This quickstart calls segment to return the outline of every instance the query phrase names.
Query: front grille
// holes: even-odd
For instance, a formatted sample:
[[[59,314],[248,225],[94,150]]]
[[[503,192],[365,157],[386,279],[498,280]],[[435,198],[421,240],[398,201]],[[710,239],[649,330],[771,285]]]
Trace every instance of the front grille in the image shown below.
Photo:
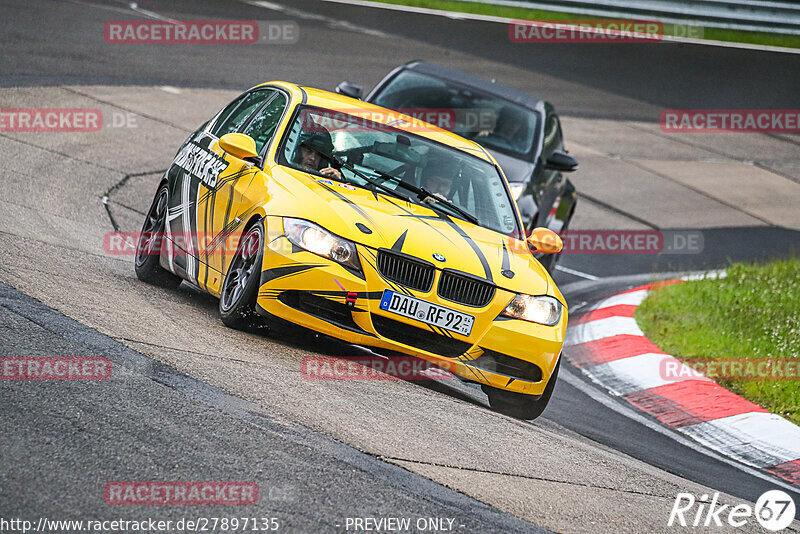
[[[478,307],[486,306],[492,300],[495,290],[495,286],[485,280],[476,278],[469,275],[448,270],[443,270],[440,279],[438,289],[438,295],[444,299],[469,306]]]
[[[455,358],[466,352],[472,345],[468,343],[435,333],[428,329],[419,328],[378,315],[372,315],[372,321],[377,333],[383,337],[432,353],[447,357]]]
[[[484,349],[484,353],[479,357],[471,361],[464,363],[481,369],[532,382],[540,382],[542,379],[542,372],[541,368],[532,363],[497,352]]]
[[[384,277],[396,283],[406,287],[420,291],[427,292],[431,290],[435,270],[433,265],[413,257],[381,249],[377,254],[377,265],[380,272]]]

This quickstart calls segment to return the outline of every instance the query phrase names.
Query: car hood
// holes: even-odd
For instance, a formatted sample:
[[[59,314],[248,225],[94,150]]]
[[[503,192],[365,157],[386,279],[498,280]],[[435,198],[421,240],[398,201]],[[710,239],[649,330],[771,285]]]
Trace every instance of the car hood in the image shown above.
[[[526,161],[513,157],[507,155],[492,149],[486,148],[497,161],[500,165],[509,182],[520,182],[527,181],[533,174],[535,167],[534,163]]]
[[[530,252],[525,242],[400,199],[330,180],[325,180],[287,167],[274,167],[273,182],[269,187],[271,198],[266,212],[270,214],[295,217],[312,221],[340,236],[369,247],[392,249],[427,261],[439,268],[449,268],[489,280],[499,287],[515,292],[537,295],[550,293],[560,297],[548,273]],[[440,255],[445,261],[437,261],[433,255]]]

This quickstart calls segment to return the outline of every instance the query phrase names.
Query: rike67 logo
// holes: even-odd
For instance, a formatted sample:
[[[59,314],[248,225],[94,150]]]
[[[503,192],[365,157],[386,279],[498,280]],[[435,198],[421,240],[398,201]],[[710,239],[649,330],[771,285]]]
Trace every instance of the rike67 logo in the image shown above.
[[[795,503],[791,496],[780,490],[770,490],[760,496],[754,507],[748,504],[739,504],[735,506],[719,504],[719,493],[714,493],[710,501],[707,494],[702,495],[699,499],[694,495],[689,493],[678,493],[668,520],[668,526],[699,527],[721,527],[728,526],[738,528],[749,524],[754,518],[764,529],[774,532],[780,531],[788,527],[794,520],[796,511]]]

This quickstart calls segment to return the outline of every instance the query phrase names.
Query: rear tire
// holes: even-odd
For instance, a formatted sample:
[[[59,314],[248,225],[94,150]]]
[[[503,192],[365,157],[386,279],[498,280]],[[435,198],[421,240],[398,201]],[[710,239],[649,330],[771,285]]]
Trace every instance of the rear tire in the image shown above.
[[[262,322],[256,311],[256,303],[260,282],[265,237],[265,233],[263,220],[259,220],[244,232],[241,239],[236,253],[230,265],[220,292],[219,308],[221,320],[226,326],[241,330],[246,330],[255,326]]]
[[[556,383],[561,362],[560,358],[551,377],[542,394],[538,399],[529,395],[511,392],[488,386],[482,386],[483,390],[488,396],[490,405],[492,409],[498,412],[518,419],[529,420],[533,420],[539,417],[545,410],[551,398]]]
[[[164,234],[165,230],[169,192],[167,183],[163,183],[159,186],[152,203],[145,218],[142,229],[137,242],[135,261],[135,271],[138,279],[149,284],[176,289],[180,284],[182,279],[164,269],[159,262],[162,248],[166,239]]]

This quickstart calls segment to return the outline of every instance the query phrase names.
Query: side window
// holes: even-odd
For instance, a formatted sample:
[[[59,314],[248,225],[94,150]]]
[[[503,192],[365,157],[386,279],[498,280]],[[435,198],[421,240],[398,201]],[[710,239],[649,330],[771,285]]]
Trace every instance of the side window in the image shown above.
[[[274,95],[276,91],[270,90],[262,90],[250,93],[244,97],[236,108],[231,114],[212,129],[212,133],[219,138],[228,133],[239,131],[240,129],[259,106]]]
[[[546,158],[550,156],[554,151],[563,149],[563,141],[559,118],[554,114],[549,114],[545,122],[543,146],[543,156]]]
[[[246,96],[245,94],[240,95],[227,105],[218,115],[216,119],[212,125],[211,132],[214,133],[218,128],[236,108],[242,101]]]
[[[284,95],[278,92],[273,99],[260,109],[255,117],[243,132],[253,138],[256,142],[257,152],[261,152],[262,148],[269,142],[278,126],[280,120],[286,105],[286,99]]]

